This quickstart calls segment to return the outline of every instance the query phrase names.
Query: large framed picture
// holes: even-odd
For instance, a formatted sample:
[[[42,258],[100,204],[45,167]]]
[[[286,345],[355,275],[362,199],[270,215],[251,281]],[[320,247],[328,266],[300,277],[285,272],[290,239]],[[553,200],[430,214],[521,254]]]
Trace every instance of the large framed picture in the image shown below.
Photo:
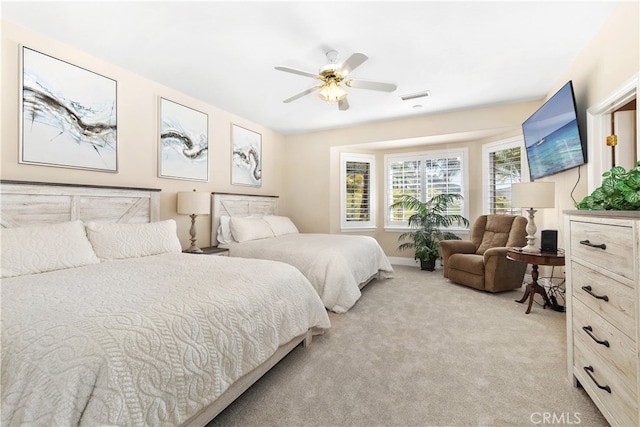
[[[107,172],[118,172],[117,119],[117,81],[26,47],[22,45],[21,52],[22,77],[21,82],[21,113],[19,163],[86,169]]]
[[[262,148],[261,134],[255,132],[232,123],[232,185],[244,185],[257,187],[261,187],[262,183],[262,165],[261,146]]]
[[[159,176],[165,178],[204,181],[208,181],[208,115],[204,113],[174,102],[164,98],[160,98],[159,105],[160,126],[159,145]]]

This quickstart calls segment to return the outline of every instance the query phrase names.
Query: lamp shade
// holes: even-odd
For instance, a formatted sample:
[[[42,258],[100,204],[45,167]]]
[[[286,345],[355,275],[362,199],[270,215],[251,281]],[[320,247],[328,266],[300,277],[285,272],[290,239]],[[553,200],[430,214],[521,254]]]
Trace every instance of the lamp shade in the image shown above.
[[[196,192],[195,190],[190,192],[177,192],[177,213],[180,214],[190,215],[194,214],[199,215],[208,215],[210,212],[210,194],[206,192]]]
[[[551,208],[555,207],[555,183],[551,182],[525,182],[523,183],[515,183],[511,185],[511,206],[515,208]]]

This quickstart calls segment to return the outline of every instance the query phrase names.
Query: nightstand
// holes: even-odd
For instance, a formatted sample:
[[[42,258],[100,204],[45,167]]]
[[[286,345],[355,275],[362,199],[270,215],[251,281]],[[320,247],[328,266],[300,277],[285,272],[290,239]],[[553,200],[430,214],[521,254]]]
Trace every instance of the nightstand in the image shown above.
[[[208,247],[204,247],[206,248],[201,248],[203,252],[202,253],[188,252],[184,251],[182,252],[197,255],[205,255],[224,256],[228,256],[229,252],[229,248]]]

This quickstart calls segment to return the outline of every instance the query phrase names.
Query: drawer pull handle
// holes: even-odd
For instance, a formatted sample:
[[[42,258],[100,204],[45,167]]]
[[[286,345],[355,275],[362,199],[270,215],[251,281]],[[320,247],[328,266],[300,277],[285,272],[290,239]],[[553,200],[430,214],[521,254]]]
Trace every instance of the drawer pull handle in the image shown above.
[[[582,286],[582,289],[588,293],[592,296],[597,299],[601,299],[608,302],[609,300],[608,296],[606,295],[602,295],[602,296],[594,294],[591,287],[592,286],[586,285],[588,286]]]
[[[597,343],[603,345],[607,347],[610,347],[609,341],[605,340],[600,340],[595,337],[592,332],[593,330],[591,326],[583,326],[582,329]]]
[[[606,244],[602,243],[603,244],[594,244],[592,243],[588,240],[583,240],[579,242],[581,243],[580,244],[595,248],[599,248],[605,250],[606,250]]]
[[[585,371],[591,379],[596,385],[597,387],[606,391],[611,394],[611,389],[608,385],[604,386],[601,386],[595,379],[592,374],[594,372],[594,368],[591,366],[583,367]]]

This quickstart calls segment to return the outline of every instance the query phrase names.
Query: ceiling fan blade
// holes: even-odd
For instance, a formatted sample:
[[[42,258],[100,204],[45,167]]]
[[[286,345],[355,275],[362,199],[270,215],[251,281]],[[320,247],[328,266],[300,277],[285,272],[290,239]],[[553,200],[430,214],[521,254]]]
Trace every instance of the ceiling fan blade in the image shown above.
[[[283,101],[284,103],[288,103],[296,100],[319,89],[318,85],[308,89],[289,98]]]
[[[347,100],[347,98],[344,98],[338,102],[338,106],[340,111],[344,111],[349,109],[349,104]]]
[[[337,69],[342,76],[344,77],[367,60],[368,58],[367,56],[361,53],[353,53],[349,58],[339,65]]]
[[[392,83],[377,82],[373,81],[361,80],[357,80],[349,79],[344,82],[346,86],[356,88],[372,90],[388,92],[392,92],[397,89],[397,85]]]
[[[316,78],[321,78],[318,74],[305,71],[283,66],[276,66],[275,69],[281,71],[287,72],[307,77]]]

